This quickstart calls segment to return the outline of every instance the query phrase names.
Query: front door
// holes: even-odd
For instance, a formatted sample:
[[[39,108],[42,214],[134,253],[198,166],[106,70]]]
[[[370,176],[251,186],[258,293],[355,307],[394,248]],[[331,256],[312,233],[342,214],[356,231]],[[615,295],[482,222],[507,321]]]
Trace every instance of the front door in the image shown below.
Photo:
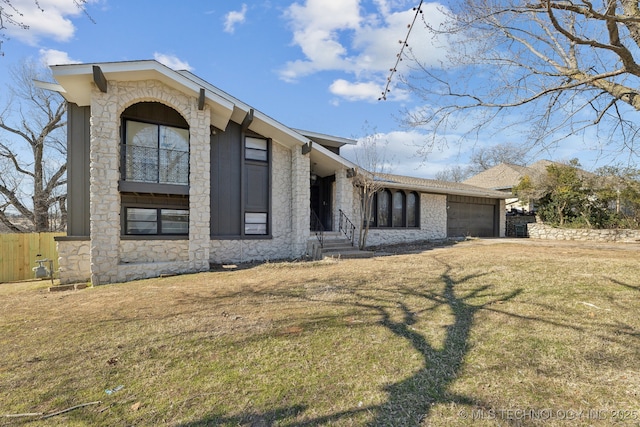
[[[335,180],[335,175],[327,177],[317,177],[311,184],[311,231],[318,231],[322,228],[325,231],[333,231],[332,202],[332,193],[333,183]]]

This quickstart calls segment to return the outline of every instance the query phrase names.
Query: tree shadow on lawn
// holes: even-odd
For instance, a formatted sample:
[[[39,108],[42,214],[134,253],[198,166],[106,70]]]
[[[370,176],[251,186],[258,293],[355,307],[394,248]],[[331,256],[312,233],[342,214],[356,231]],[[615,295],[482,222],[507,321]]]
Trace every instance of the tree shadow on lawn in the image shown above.
[[[373,313],[378,319],[377,323],[412,346],[422,358],[423,367],[411,377],[385,387],[388,397],[387,401],[380,405],[356,408],[295,423],[285,419],[302,415],[306,408],[299,406],[278,409],[264,414],[249,413],[229,418],[215,416],[183,425],[187,427],[205,425],[209,422],[230,425],[264,426],[279,425],[311,426],[328,425],[341,421],[349,423],[349,419],[366,413],[374,415],[368,426],[419,426],[429,415],[434,404],[457,404],[476,407],[488,406],[470,396],[459,395],[448,391],[463,366],[463,361],[469,349],[468,342],[476,313],[491,304],[511,300],[521,293],[521,289],[498,295],[491,295],[489,284],[464,292],[456,291],[456,287],[488,273],[466,276],[456,281],[452,276],[452,266],[440,261],[445,269],[440,277],[443,286],[439,292],[429,290],[427,286],[422,289],[403,287],[392,293],[388,288],[383,291],[391,297],[368,296],[366,292],[353,292],[358,299],[354,302],[333,301],[332,304],[357,308]],[[448,308],[454,317],[453,323],[447,326],[444,341],[440,350],[413,327],[419,313],[435,310],[441,307]],[[417,297],[430,304],[430,308],[414,311],[402,300],[408,297]],[[307,296],[302,296],[308,302],[327,302]],[[475,299],[491,299],[482,304],[473,304]],[[283,296],[287,295],[275,291],[276,295]],[[397,315],[399,310],[401,315],[399,321]],[[265,291],[265,295],[275,295]]]

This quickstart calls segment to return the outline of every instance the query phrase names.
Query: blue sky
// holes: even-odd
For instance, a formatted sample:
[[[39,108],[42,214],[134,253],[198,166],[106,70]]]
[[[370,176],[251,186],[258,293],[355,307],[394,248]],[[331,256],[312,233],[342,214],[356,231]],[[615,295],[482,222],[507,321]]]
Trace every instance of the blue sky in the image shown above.
[[[205,80],[288,126],[354,139],[376,132],[387,147],[386,157],[392,160],[391,172],[429,178],[439,171],[455,164],[464,165],[472,151],[479,147],[512,141],[513,135],[501,134],[461,143],[455,138],[446,146],[432,151],[425,157],[416,154],[426,138],[418,131],[403,128],[400,123],[401,111],[418,107],[421,101],[411,94],[394,88],[386,101],[378,101],[400,48],[399,40],[404,39],[419,0],[279,0],[256,2],[229,0],[222,1],[112,0],[89,0],[86,7],[89,18],[70,0],[38,0],[44,12],[37,10],[34,0],[11,0],[24,15],[22,20],[31,27],[25,31],[10,26],[3,33],[11,38],[2,44],[4,56],[0,58],[0,88],[8,82],[8,69],[23,59],[31,59],[50,64],[77,62],[84,63],[155,59],[175,69],[188,69]],[[435,42],[419,20],[408,41],[415,54],[425,61],[435,64],[446,56],[446,45]],[[538,158],[561,160],[579,157],[587,169],[594,166],[587,152],[564,147],[561,151],[539,153]],[[433,23],[442,19],[437,3],[425,2],[422,8],[426,19]]]

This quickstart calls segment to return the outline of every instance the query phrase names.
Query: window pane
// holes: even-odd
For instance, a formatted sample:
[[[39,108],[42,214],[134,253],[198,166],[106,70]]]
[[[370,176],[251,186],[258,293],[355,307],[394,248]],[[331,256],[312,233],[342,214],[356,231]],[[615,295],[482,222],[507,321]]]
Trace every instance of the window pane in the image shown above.
[[[140,182],[157,182],[158,178],[157,149],[145,147],[141,147],[134,145],[126,145],[126,180]]]
[[[267,140],[259,138],[245,137],[245,158],[250,160],[268,161],[267,150]]]
[[[390,193],[387,191],[382,191],[377,194],[377,223],[378,227],[387,227],[391,224],[389,223]]]
[[[245,213],[245,234],[258,235],[267,235],[267,213]]]
[[[189,131],[190,130],[165,126],[160,126],[160,148],[184,152],[189,152]]]
[[[161,209],[161,226],[162,234],[188,234],[189,218],[189,210],[165,209]]]
[[[266,151],[267,149],[267,140],[262,138],[245,137],[245,143],[247,148],[256,149]]]
[[[409,193],[407,196],[407,227],[417,227],[417,217],[416,213],[417,203],[417,197],[415,193]]]
[[[403,227],[403,218],[404,198],[404,194],[398,190],[397,192],[393,193],[393,217],[392,219],[393,223],[393,227]]]
[[[188,184],[189,162],[189,153],[179,151],[162,149],[160,152],[160,163],[159,168],[160,170],[159,183],[180,184]]]
[[[143,123],[132,121],[126,121],[126,145],[134,145],[139,147],[158,148],[158,126],[153,124]]]
[[[189,158],[189,130],[164,126],[160,126],[160,145],[159,166],[160,172],[159,183],[182,184],[188,184]]]
[[[189,174],[189,130],[178,128],[130,121],[126,121],[125,166],[125,177],[126,181],[174,184],[188,184]]]
[[[126,176],[125,180],[140,182],[157,182],[158,177],[157,150],[158,127],[155,125],[131,121],[127,121],[126,124]]]
[[[126,234],[157,234],[157,209],[127,208],[126,213]]]

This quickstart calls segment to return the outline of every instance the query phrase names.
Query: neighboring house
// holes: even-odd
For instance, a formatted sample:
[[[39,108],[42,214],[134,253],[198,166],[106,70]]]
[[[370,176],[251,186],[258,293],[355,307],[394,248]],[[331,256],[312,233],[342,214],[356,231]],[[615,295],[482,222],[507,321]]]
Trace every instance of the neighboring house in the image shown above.
[[[525,176],[536,179],[545,174],[548,166],[555,163],[548,160],[541,160],[529,166],[523,166],[512,164],[502,163],[484,171],[462,182],[469,185],[495,190],[503,192],[509,195],[505,204],[507,211],[520,211],[531,212],[535,208],[532,203],[522,204],[518,198],[513,196],[513,188],[516,187]]]
[[[359,227],[359,189],[353,184],[357,166],[340,156],[340,147],[352,140],[289,128],[187,71],[174,71],[155,61],[125,62],[52,66],[57,84],[48,87],[60,91],[68,103],[68,213],[67,236],[58,239],[61,283],[90,279],[95,285],[169,274],[210,270],[210,264],[259,260],[305,258],[316,238],[311,231],[311,216],[317,217],[325,230],[336,231],[342,214]],[[376,195],[376,211],[368,241],[370,245],[396,243],[461,236],[504,236],[504,193],[466,185],[387,175],[384,189]]]

